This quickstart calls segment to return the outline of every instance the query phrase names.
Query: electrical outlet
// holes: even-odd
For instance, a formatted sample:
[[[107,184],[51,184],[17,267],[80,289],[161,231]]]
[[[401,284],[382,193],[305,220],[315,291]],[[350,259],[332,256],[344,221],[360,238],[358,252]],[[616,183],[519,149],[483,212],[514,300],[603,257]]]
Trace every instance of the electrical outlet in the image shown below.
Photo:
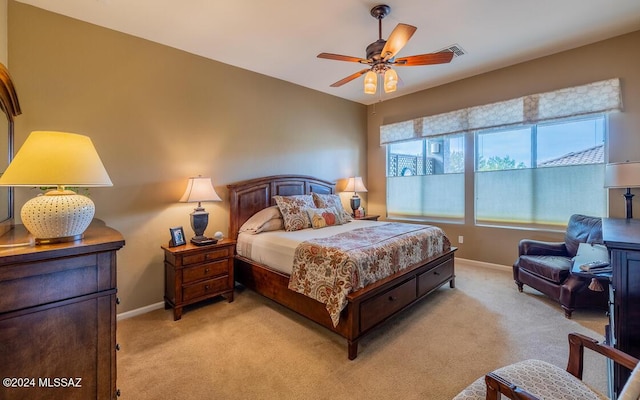
[[[458,243],[461,244],[464,242],[464,237],[462,236],[458,236]]]

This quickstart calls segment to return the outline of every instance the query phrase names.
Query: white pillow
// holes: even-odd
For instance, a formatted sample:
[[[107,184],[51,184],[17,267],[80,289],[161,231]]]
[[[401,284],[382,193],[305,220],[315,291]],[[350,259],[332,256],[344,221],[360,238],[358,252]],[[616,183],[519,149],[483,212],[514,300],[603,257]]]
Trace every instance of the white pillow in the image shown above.
[[[282,214],[277,206],[270,206],[258,212],[248,219],[242,226],[239,231],[240,233],[244,232],[252,234],[256,234],[265,231],[279,230],[284,228],[284,222],[282,218]]]
[[[581,266],[581,265],[593,262],[600,261],[608,264],[610,261],[609,252],[605,245],[599,244],[580,243],[578,249],[576,256],[573,258],[574,266]]]

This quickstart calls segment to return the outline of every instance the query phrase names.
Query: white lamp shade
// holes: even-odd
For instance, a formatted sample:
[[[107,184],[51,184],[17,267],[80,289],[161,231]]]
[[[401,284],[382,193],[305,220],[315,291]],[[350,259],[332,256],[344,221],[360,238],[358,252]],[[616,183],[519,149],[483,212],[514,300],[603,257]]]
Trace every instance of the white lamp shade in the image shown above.
[[[620,163],[613,163],[605,165],[605,182],[604,187],[609,188],[623,188],[640,187],[640,162],[622,162]]]
[[[223,201],[216,192],[209,177],[193,177],[189,179],[188,184],[184,194],[180,200],[180,202],[193,202],[216,201]]]
[[[0,186],[27,186],[31,187],[50,186],[71,186],[86,187],[109,186],[113,185],[107,172],[90,138],[86,136],[70,133],[47,131],[34,131],[29,136],[12,161],[0,179]]]
[[[367,192],[367,190],[362,180],[362,177],[352,177],[348,179],[347,184],[344,190],[346,192]]]
[[[91,222],[95,213],[95,206],[89,198],[64,189],[65,186],[92,187],[113,185],[90,138],[86,136],[70,133],[47,131],[36,131],[31,133],[10,164],[5,172],[0,178],[0,186],[38,186],[43,187],[54,186],[58,188],[26,202],[21,210],[21,218],[24,225],[35,237],[38,243],[78,240]]]

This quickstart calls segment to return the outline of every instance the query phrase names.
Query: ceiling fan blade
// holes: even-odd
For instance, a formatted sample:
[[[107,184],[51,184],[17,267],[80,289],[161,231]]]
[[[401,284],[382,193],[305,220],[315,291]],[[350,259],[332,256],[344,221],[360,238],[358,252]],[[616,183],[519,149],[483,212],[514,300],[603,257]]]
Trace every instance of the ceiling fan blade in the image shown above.
[[[339,87],[355,79],[368,72],[371,69],[366,69],[362,70],[351,75],[330,85],[332,87]]]
[[[369,64],[369,61],[361,58],[336,54],[330,53],[321,53],[317,55],[317,58],[321,58],[333,60],[344,61],[353,62],[357,62],[365,64]]]
[[[394,28],[381,52],[381,56],[385,62],[386,61],[392,58],[405,46],[408,41],[413,35],[417,28],[414,26],[400,23]]]
[[[405,57],[396,59],[393,64],[397,66],[413,66],[428,65],[448,63],[453,59],[454,53],[450,51],[443,51],[443,52],[424,54]]]

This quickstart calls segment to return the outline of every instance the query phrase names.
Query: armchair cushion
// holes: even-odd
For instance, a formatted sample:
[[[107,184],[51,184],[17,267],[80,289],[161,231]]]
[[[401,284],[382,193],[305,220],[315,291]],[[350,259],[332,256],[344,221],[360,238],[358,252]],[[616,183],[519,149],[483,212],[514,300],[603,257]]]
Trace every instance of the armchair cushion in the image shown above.
[[[585,383],[566,371],[545,361],[531,359],[512,364],[498,369],[492,372],[541,399],[573,399],[590,400],[607,399],[609,398],[588,387]],[[486,396],[486,387],[485,378],[483,375],[457,395],[453,400],[484,400]]]
[[[568,257],[569,255],[566,246],[564,242],[548,242],[529,239],[522,239],[519,243],[519,255],[552,255]]]
[[[524,255],[519,258],[518,263],[519,268],[525,269],[529,272],[541,277],[552,282],[560,284],[569,276],[573,263],[572,259],[568,257],[557,256],[531,255]]]

